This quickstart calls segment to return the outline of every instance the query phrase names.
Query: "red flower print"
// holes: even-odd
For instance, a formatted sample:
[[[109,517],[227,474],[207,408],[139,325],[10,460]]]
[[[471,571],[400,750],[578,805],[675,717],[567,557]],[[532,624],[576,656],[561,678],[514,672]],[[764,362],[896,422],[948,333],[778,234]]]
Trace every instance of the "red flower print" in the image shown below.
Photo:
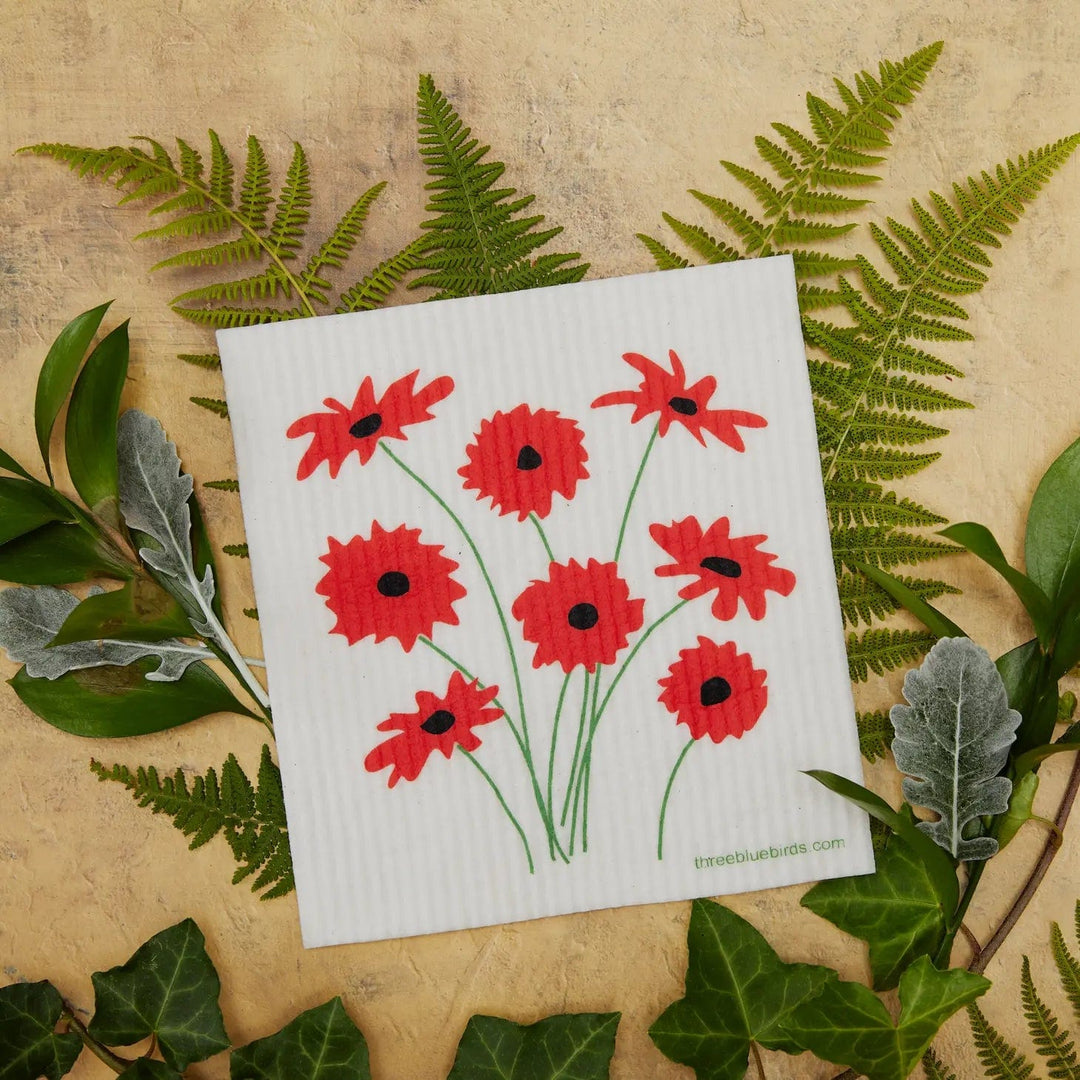
[[[295,421],[286,431],[287,438],[298,438],[308,434],[315,435],[298,466],[297,479],[302,480],[311,475],[324,460],[328,463],[331,478],[336,478],[343,463],[351,452],[356,451],[363,466],[372,458],[380,438],[407,439],[402,428],[434,418],[428,408],[449,395],[454,389],[453,379],[443,375],[415,392],[414,385],[419,371],[414,371],[390,384],[380,399],[376,400],[370,375],[364,378],[350,408],[333,398],[326,398],[323,403],[333,411],[308,414]]]
[[[656,568],[655,574],[662,577],[694,575],[699,579],[686,585],[677,594],[684,599],[694,599],[716,589],[711,613],[719,620],[730,620],[736,615],[740,597],[752,619],[763,619],[766,612],[765,591],[770,590],[785,596],[792,592],[796,579],[792,571],[771,565],[777,556],[758,550],[758,545],[767,539],[766,534],[731,538],[729,518],[723,516],[703,531],[696,517],[691,516],[668,526],[654,524],[650,526],[650,534],[655,542],[676,561]]]
[[[391,713],[390,717],[378,724],[377,730],[400,732],[373,749],[364,759],[365,770],[375,773],[389,766],[393,766],[387,784],[392,789],[401,778],[411,782],[418,777],[430,755],[438,749],[449,760],[456,745],[471,753],[482,744],[472,730],[476,726],[497,720],[504,714],[500,708],[486,706],[498,695],[497,685],[481,689],[476,678],[468,683],[459,671],[454,671],[444,696],[427,691],[418,691],[415,695],[417,711],[409,713]]]
[[[584,568],[573,559],[566,565],[550,563],[548,580],[534,580],[515,600],[511,610],[514,617],[523,622],[523,637],[537,646],[532,667],[559,662],[567,674],[577,665],[583,665],[591,674],[598,664],[612,664],[618,652],[627,645],[628,635],[642,626],[644,599],[630,600],[627,583],[618,575],[616,562],[603,563],[591,558]]]
[[[736,426],[763,427],[768,424],[764,417],[747,411],[709,409],[708,403],[716,389],[716,379],[710,374],[687,388],[683,364],[674,350],[668,350],[673,372],[668,372],[649,358],[637,353],[625,353],[622,358],[644,377],[637,391],[618,391],[602,395],[592,402],[593,408],[630,403],[636,407],[630,422],[635,423],[654,412],[659,414],[659,436],[664,436],[673,422],[679,422],[704,446],[703,431],[707,431],[736,451],[743,451],[746,447]]]
[[[573,498],[578,481],[589,476],[583,464],[588,456],[582,445],[583,433],[576,421],[559,416],[558,412],[544,409],[533,411],[524,403],[507,413],[496,412],[493,418],[483,420],[473,442],[466,449],[468,463],[457,471],[465,479],[464,488],[478,490],[477,500],[490,497],[502,516],[515,511],[522,522],[531,512],[542,518],[550,513],[553,495],[557,493],[568,499]]]
[[[409,529],[403,525],[390,532],[373,521],[370,540],[357,535],[344,545],[330,537],[328,553],[320,558],[330,569],[315,588],[317,593],[326,597],[326,605],[338,618],[330,633],[342,633],[351,645],[367,636],[374,636],[376,643],[394,636],[408,653],[419,635],[429,636],[436,622],[457,625],[459,621],[451,605],[466,594],[466,590],[449,575],[459,564],[441,555],[442,546],[420,543],[420,529]]]
[[[663,690],[658,700],[672,713],[677,715],[677,723],[686,723],[694,740],[709,736],[716,744],[729,735],[737,738],[754,726],[764,710],[767,702],[766,671],[754,668],[750,655],[738,653],[733,642],[717,645],[706,637],[698,636],[698,647],[679,651],[680,660],[669,667],[669,676],[658,681]]]

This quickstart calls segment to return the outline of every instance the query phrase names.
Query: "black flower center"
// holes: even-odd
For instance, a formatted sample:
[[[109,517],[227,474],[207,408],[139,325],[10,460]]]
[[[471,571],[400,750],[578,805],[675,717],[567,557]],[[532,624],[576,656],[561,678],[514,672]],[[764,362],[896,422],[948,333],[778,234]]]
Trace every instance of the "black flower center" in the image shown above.
[[[728,681],[721,677],[715,676],[703,682],[700,688],[700,702],[703,707],[707,707],[725,702],[731,695],[732,689]]]
[[[694,416],[698,411],[698,405],[693,399],[681,396],[671,397],[667,403],[670,408],[676,412],[688,416]]]
[[[457,721],[453,713],[445,709],[439,709],[431,714],[420,726],[422,730],[431,735],[436,736],[440,735],[451,729]]]
[[[740,578],[742,571],[741,565],[736,561],[725,557],[715,556],[709,556],[701,561],[700,566],[728,578]]]
[[[355,422],[349,429],[349,433],[356,438],[366,438],[378,432],[382,425],[383,419],[379,413],[371,413]]]
[[[516,466],[518,470],[525,471],[531,471],[540,467],[543,462],[541,455],[533,446],[527,444],[520,449],[517,457]]]
[[[380,594],[386,597],[399,597],[404,595],[410,590],[410,582],[408,577],[405,573],[398,571],[388,571],[380,576],[377,583],[377,589]]]
[[[575,605],[570,609],[567,615],[567,622],[572,628],[583,631],[591,629],[598,622],[599,616],[597,608],[593,604],[583,602]]]

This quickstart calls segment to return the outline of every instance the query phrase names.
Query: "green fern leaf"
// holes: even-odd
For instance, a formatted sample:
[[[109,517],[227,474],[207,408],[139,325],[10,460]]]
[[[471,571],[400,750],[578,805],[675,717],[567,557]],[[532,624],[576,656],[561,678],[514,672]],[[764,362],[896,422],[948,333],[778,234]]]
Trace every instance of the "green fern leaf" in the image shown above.
[[[947,519],[905,498],[898,498],[894,492],[884,490],[878,485],[865,482],[845,481],[834,478],[825,485],[826,502],[832,526],[861,525],[923,527],[944,523]]]
[[[242,223],[255,232],[261,232],[266,226],[266,216],[272,201],[271,192],[270,169],[261,145],[255,135],[249,135],[247,142],[247,154],[237,213]]]
[[[239,486],[238,480],[232,478],[205,482],[201,483],[204,488],[233,492],[239,492]]]
[[[635,237],[642,242],[653,258],[658,270],[682,269],[691,266],[690,261],[671,250],[654,238],[642,233],[637,233]]]
[[[206,409],[224,419],[228,419],[228,407],[226,402],[222,399],[202,397],[190,397],[189,400],[200,407]]]
[[[234,557],[245,558],[249,558],[249,548],[247,543],[240,543],[236,544],[227,544],[222,547],[222,551],[226,554]]]
[[[1061,981],[1074,1012],[1077,1022],[1080,1023],[1080,962],[1073,956],[1065,942],[1060,926],[1054,921],[1051,928],[1051,950]],[[1080,924],[1080,900],[1076,906],[1078,924]],[[1080,937],[1080,925],[1078,925],[1078,937]]]
[[[867,564],[884,569],[903,564],[909,565],[954,553],[959,549],[951,543],[893,529],[886,529],[869,526],[853,526],[844,528],[834,528],[831,533],[834,560],[838,574],[842,565],[856,570],[859,564]]]
[[[209,370],[220,370],[220,356],[216,353],[193,354],[185,353],[180,353],[177,358],[186,363]]]
[[[811,285],[800,283],[797,289],[799,308],[802,313],[834,306],[840,301],[840,295],[838,291]]]
[[[1062,1031],[1056,1017],[1040,998],[1032,981],[1028,956],[1024,956],[1021,971],[1021,998],[1031,1037],[1039,1054],[1048,1060],[1049,1074],[1053,1080],[1080,1080],[1080,1063],[1075,1052],[1073,1044],[1066,1031]]]
[[[721,160],[720,164],[725,169],[736,179],[753,194],[764,210],[766,217],[771,217],[779,214],[785,204],[783,193],[763,177],[751,170],[735,164],[729,161]]]
[[[931,649],[938,638],[930,632],[891,629],[868,629],[862,635],[848,634],[847,647],[850,678],[855,682],[865,681],[870,671],[882,676],[888,671],[915,664]]]
[[[701,227],[685,223],[667,214],[662,214],[664,220],[683,241],[709,264],[713,264],[734,261],[741,257],[738,251],[718,240]]]
[[[234,280],[216,282],[187,291],[174,297],[171,302],[174,306],[199,302],[226,300],[232,303],[273,300],[279,297],[290,299],[293,291],[289,279],[274,265],[267,270],[256,275]],[[315,291],[305,282],[308,287],[308,296],[315,295]]]
[[[189,848],[194,850],[221,834],[227,842],[238,864],[233,883],[257,874],[251,886],[253,893],[264,889],[260,898],[264,900],[287,894],[295,888],[279,769],[272,759],[268,745],[263,745],[256,786],[252,784],[231,753],[222,766],[220,776],[211,766],[203,776],[193,776],[190,787],[182,769],[162,779],[154,767],[138,767],[134,773],[125,765],[114,764],[111,769],[94,760],[89,765],[99,780],[122,783],[139,805],[168,816],[179,831],[189,838]]]
[[[795,275],[798,280],[814,277],[831,277],[855,266],[855,260],[813,251],[800,249],[790,252],[793,258]]]
[[[1035,1067],[1021,1052],[1010,1044],[988,1021],[977,1005],[968,1005],[968,1015],[977,1054],[989,1080],[1027,1080]]]
[[[172,311],[191,322],[217,329],[256,325],[271,322],[283,321],[303,317],[305,313],[299,308],[286,309],[268,308],[250,308],[222,305],[216,307],[188,308],[173,304]]]
[[[231,162],[216,132],[211,129],[208,134],[211,145],[211,167],[209,188],[211,197],[216,203],[226,206],[232,206],[233,192],[234,170]]]
[[[878,711],[869,713],[856,713],[856,720],[860,749],[863,756],[869,763],[886,756],[891,747],[893,736],[893,728],[887,712]]]
[[[900,605],[886,592],[862,574],[849,571],[841,571],[837,580],[838,591],[844,622],[849,625],[869,624],[886,618],[900,609]],[[922,599],[929,601],[948,594],[960,594],[958,589],[942,581],[931,579],[915,579],[900,575],[901,582]]]
[[[831,458],[835,478],[874,481],[890,481],[911,475],[931,465],[940,457],[940,453],[915,453],[887,448],[848,445],[843,451]]]
[[[765,244],[769,228],[750,214],[729,200],[709,195],[695,189],[690,189],[689,193],[709,209],[739,237],[743,240],[746,254],[750,255],[760,253]]]
[[[311,199],[310,173],[305,152],[299,143],[294,143],[293,157],[289,167],[284,185],[267,238],[267,243],[271,255],[281,258],[293,258],[302,241],[309,214]]]
[[[581,280],[587,269],[577,253],[544,255],[534,259],[533,254],[561,232],[561,228],[538,229],[544,216],[521,214],[533,202],[533,196],[517,197],[514,189],[493,187],[506,170],[504,164],[486,160],[489,147],[481,146],[428,75],[422,75],[418,89],[419,147],[431,179],[425,188],[431,193],[426,209],[434,216],[422,223],[429,239],[417,264],[421,274],[409,283],[409,288],[426,287],[437,290],[437,298],[493,293]]]
[[[425,249],[426,240],[416,239],[399,252],[378,264],[368,275],[342,293],[335,312],[340,313],[374,309],[382,305],[409,272],[417,268],[420,256]]]
[[[956,1076],[937,1056],[931,1047],[926,1052],[922,1059],[926,1080],[957,1080]]]
[[[301,276],[301,283],[310,288],[314,283],[326,289],[329,285],[318,276],[326,266],[338,268],[344,265],[357,241],[374,202],[385,188],[386,182],[380,182],[368,189],[349,209],[335,227],[331,234],[311,258]]]
[[[243,613],[247,618],[258,621],[259,617],[257,609],[253,607],[251,608],[242,608]]]

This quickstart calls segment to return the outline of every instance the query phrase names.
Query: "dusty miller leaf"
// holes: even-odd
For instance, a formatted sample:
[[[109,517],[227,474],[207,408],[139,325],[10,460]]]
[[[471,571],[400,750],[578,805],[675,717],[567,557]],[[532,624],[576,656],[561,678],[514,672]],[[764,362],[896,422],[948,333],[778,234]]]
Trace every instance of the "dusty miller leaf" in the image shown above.
[[[59,1034],[54,1031],[63,1010],[63,1002],[57,990],[47,981],[32,983],[17,983],[0,989],[0,1080],[36,1080],[40,1077],[58,1080],[72,1068],[82,1048],[81,1040],[73,1033]]]
[[[24,664],[29,677],[55,680],[71,671],[104,666],[125,666],[152,656],[160,662],[158,668],[147,673],[145,678],[151,681],[172,682],[180,679],[189,666],[208,655],[206,650],[187,645],[175,639],[146,643],[110,639],[75,642],[50,648],[49,644],[79,603],[78,599],[65,590],[48,586],[10,588],[0,593],[0,643],[12,661]],[[100,595],[101,589],[91,590],[91,596]]]
[[[993,837],[964,837],[964,827],[981,816],[1005,813],[1012,787],[1008,778],[998,775],[1004,767],[1021,718],[1020,713],[1009,708],[1006,688],[989,654],[966,638],[943,638],[934,646],[920,668],[906,674],[903,691],[909,706],[894,705],[890,713],[895,729],[893,751],[897,766],[904,773],[903,792],[908,801],[938,813],[938,822],[920,822],[918,827],[955,858],[963,860],[989,859],[999,846]]]
[[[168,440],[160,422],[138,410],[130,409],[121,416],[118,426],[118,463],[120,508],[127,526],[155,541],[155,545],[140,548],[140,557],[162,576],[193,619],[193,625],[200,634],[213,637],[213,630],[206,617],[212,610],[215,591],[213,569],[207,566],[201,580],[195,570],[191,541],[191,514],[188,502],[193,490],[193,479],[182,471],[175,445]]]

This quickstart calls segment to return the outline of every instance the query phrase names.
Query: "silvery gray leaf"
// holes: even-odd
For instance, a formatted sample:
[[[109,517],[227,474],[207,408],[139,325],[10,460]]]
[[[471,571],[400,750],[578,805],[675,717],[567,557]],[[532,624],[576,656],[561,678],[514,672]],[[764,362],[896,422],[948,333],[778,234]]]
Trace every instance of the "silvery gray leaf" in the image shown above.
[[[169,441],[160,422],[137,409],[129,409],[119,418],[117,435],[119,500],[121,512],[128,527],[154,540],[157,547],[146,546],[140,549],[140,556],[165,579],[173,593],[193,618],[193,626],[203,636],[215,636],[208,618],[215,592],[212,567],[207,566],[201,580],[195,571],[191,542],[191,517],[188,501],[193,489],[193,479],[183,472],[175,445]]]
[[[51,648],[47,646],[80,601],[64,589],[46,586],[37,588],[13,587],[0,592],[0,643],[12,661],[24,664],[28,676],[54,680],[70,671],[101,666],[125,666],[149,656],[159,660],[159,667],[145,676],[149,681],[174,681],[180,678],[189,665],[211,654],[208,650],[186,645],[175,639],[149,643],[114,640],[75,642]],[[96,587],[90,595],[104,591]]]
[[[1022,716],[1008,705],[1006,688],[988,653],[967,638],[945,638],[937,641],[920,668],[907,672],[902,690],[909,705],[894,705],[890,713],[895,732],[893,750],[897,766],[908,776],[902,781],[905,798],[940,815],[937,822],[920,822],[918,826],[955,857],[964,861],[987,859],[997,851],[997,841],[990,837],[963,837],[965,825],[982,816],[1006,812],[1012,787],[1008,778],[1001,775]]]

